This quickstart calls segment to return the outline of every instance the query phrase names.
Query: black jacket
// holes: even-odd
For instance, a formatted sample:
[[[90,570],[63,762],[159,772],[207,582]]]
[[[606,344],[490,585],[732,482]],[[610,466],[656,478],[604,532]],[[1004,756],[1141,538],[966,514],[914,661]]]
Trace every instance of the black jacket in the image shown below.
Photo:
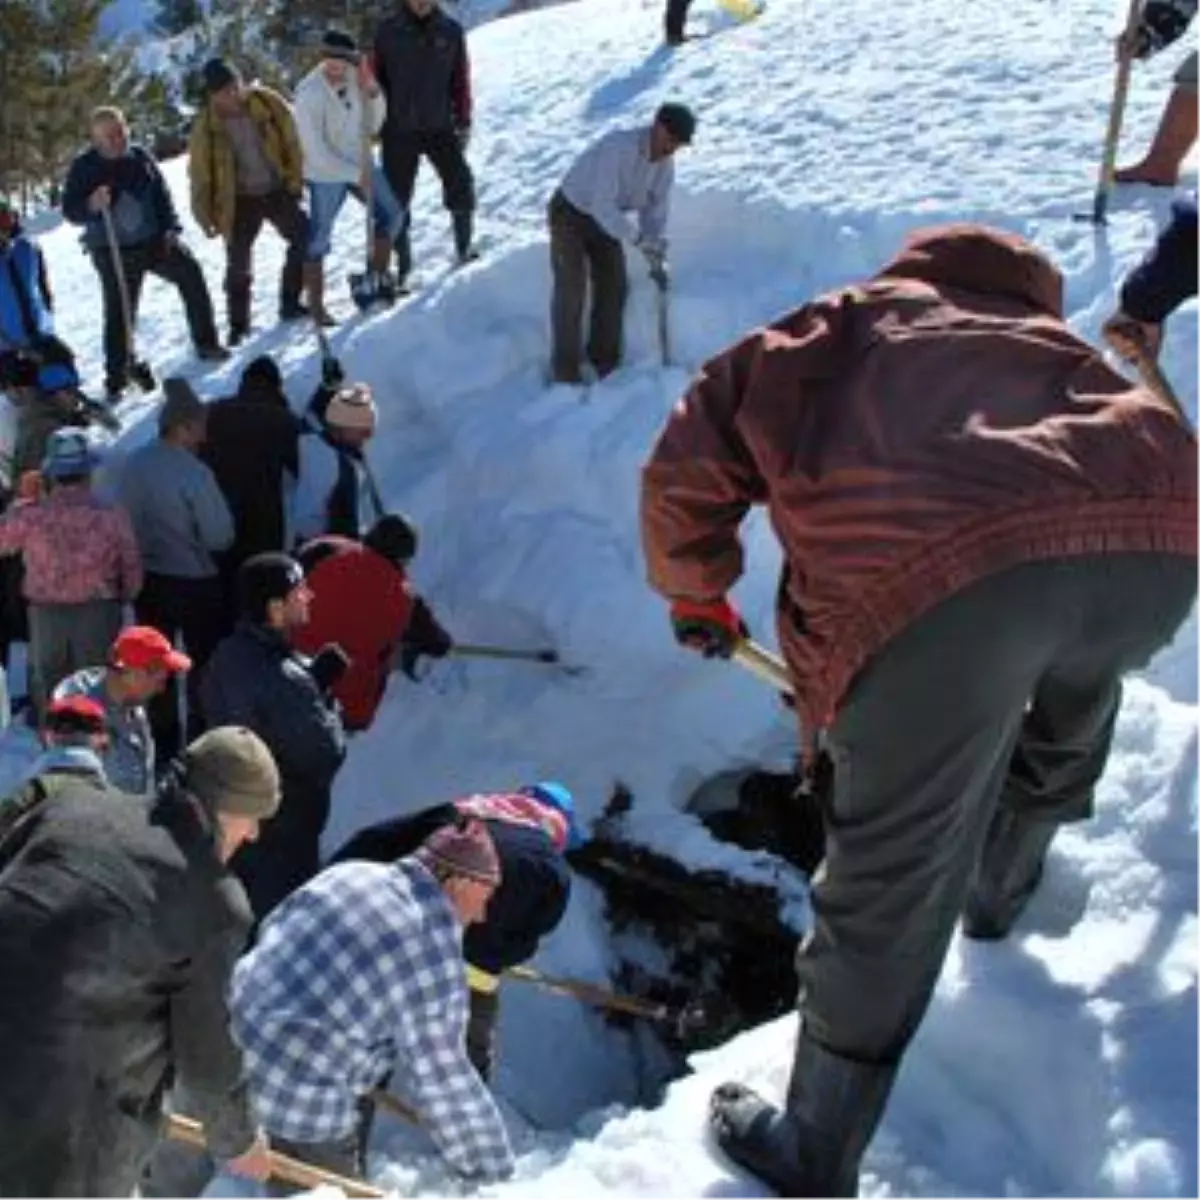
[[[557,928],[570,898],[571,874],[564,858],[542,830],[499,819],[487,819],[485,823],[493,840],[501,865],[502,881],[489,902],[484,921],[469,927],[464,938],[464,954],[468,964],[494,976],[533,957],[541,939]],[[355,859],[387,863],[412,853],[431,833],[455,820],[458,812],[453,804],[445,804],[361,830],[334,854],[331,863]]]
[[[232,547],[225,553],[223,565],[232,570],[256,553],[285,550],[284,474],[298,475],[298,443],[301,421],[289,411],[286,399],[276,391],[257,388],[253,379],[232,396],[209,405],[206,441],[199,456],[212,470],[234,518],[236,535]]]
[[[5,965],[0,1000],[0,1139],[0,1195],[130,1195],[159,1132],[162,1095],[175,1076],[185,1085],[219,1159],[246,1151],[254,1136],[240,1053],[228,1033],[225,991],[235,961],[243,946],[251,918],[243,889],[219,861],[209,820],[168,780],[155,798],[134,798],[72,778],[21,819],[0,844],[0,961]]]
[[[438,8],[426,19],[417,19],[405,5],[398,12],[382,21],[377,30],[374,49],[375,71],[387,101],[387,112],[381,134],[384,141],[395,135],[454,131],[471,126],[471,102],[468,52],[463,27]]]
[[[1122,311],[1137,320],[1155,324],[1161,323],[1177,307],[1197,292],[1197,204],[1194,197],[1175,201],[1172,207],[1171,221],[1160,233],[1154,246],[1139,265],[1129,274],[1122,287],[1120,301]]]
[[[69,222],[84,226],[84,242],[91,250],[107,248],[106,231],[102,217],[87,207],[88,198],[98,187],[106,185],[113,189],[111,211],[118,242],[123,246],[140,245],[181,229],[180,220],[167,184],[154,158],[141,146],[131,145],[125,155],[115,159],[106,158],[94,149],[85,150],[71,164],[61,197],[63,215]]]

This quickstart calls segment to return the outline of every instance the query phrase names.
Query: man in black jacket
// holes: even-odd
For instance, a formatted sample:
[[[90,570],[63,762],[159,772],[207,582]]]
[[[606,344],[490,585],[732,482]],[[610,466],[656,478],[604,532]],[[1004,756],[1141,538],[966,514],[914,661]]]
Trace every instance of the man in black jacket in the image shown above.
[[[227,611],[227,631],[231,631],[237,619],[237,574],[242,564],[256,554],[284,550],[287,540],[285,477],[298,478],[298,440],[302,424],[289,408],[279,367],[269,355],[262,355],[245,366],[237,393],[209,405],[205,441],[199,456],[211,469],[231,511],[235,527],[235,541],[229,549],[216,555]]]
[[[30,805],[0,841],[0,953],[5,979],[0,1001],[0,1194],[10,1196],[130,1196],[160,1133],[163,1094],[173,1079],[188,1090],[215,1156],[235,1172],[262,1179],[268,1174],[267,1147],[253,1120],[239,1052],[228,1031],[225,991],[251,921],[245,894],[224,865],[241,843],[252,840],[279,803],[279,778],[266,746],[246,729],[218,729],[191,744],[152,799],[118,795],[84,778],[58,778],[53,793]]]
[[[66,220],[85,227],[84,241],[101,282],[104,306],[104,344],[107,391],[111,399],[119,396],[129,382],[131,331],[127,329],[110,234],[118,247],[126,285],[130,321],[136,325],[138,302],[145,273],[153,273],[179,288],[197,355],[204,361],[224,361],[230,354],[219,342],[211,299],[200,265],[181,241],[181,225],[166,183],[153,157],[142,147],[130,144],[124,116],[118,108],[104,107],[93,112],[90,129],[92,147],[79,155],[70,167],[63,189],[62,210]]]
[[[399,202],[410,215],[412,197],[421,156],[428,158],[441,178],[444,207],[451,213],[457,257],[461,264],[478,257],[472,246],[475,184],[465,153],[470,135],[472,112],[469,59],[463,27],[438,8],[435,0],[402,0],[396,12],[381,22],[375,36],[374,57],[377,79],[387,99],[387,114],[381,131],[383,168]],[[396,240],[398,285],[402,286],[411,268],[410,217]]]
[[[299,562],[285,554],[268,552],[249,559],[238,572],[240,620],[233,633],[221,642],[205,669],[200,682],[201,708],[210,724],[241,724],[255,731],[271,750],[281,776],[283,797],[278,815],[256,845],[246,847],[232,865],[247,890],[256,920],[261,921],[281,901],[319,870],[319,839],[328,818],[334,777],[345,756],[346,740],[338,705],[327,693],[347,664],[337,647],[325,649],[312,660],[294,651],[288,640],[289,630],[307,622],[311,597]]]
[[[1140,356],[1156,361],[1161,350],[1165,320],[1179,305],[1197,293],[1198,237],[1197,199],[1193,196],[1174,201],[1170,223],[1159,233],[1155,244],[1142,261],[1127,277],[1120,290],[1120,308],[1103,326],[1104,336],[1122,357],[1135,362]]]
[[[484,822],[500,860],[502,881],[488,904],[484,919],[468,928],[463,945],[471,998],[466,1050],[483,1079],[490,1079],[495,1059],[495,1032],[499,1014],[499,985],[502,972],[533,957],[541,940],[557,927],[570,900],[571,876],[563,851],[581,846],[584,835],[575,815],[573,796],[560,783],[544,782],[510,793],[476,795],[363,829],[337,851],[330,863],[357,860],[387,863],[410,854],[438,829],[474,818]]]

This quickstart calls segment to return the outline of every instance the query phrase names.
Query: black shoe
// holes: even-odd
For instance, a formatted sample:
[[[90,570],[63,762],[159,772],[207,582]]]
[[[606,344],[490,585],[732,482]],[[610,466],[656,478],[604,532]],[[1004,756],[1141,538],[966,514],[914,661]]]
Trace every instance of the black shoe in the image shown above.
[[[216,343],[209,345],[199,346],[195,349],[197,358],[205,362],[224,362],[231,358],[230,350]]]
[[[250,335],[250,329],[248,325],[242,325],[231,325],[228,338],[228,344],[230,348],[234,348],[240,345]]]
[[[279,311],[279,319],[284,322],[297,320],[309,316],[310,309],[298,300],[289,300],[281,303]]]

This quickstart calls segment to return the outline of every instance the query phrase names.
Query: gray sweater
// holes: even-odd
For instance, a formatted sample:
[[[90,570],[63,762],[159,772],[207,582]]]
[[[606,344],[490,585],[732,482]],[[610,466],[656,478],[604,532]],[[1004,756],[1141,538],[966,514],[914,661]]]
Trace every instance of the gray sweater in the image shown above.
[[[158,438],[130,454],[121,471],[119,494],[131,517],[146,572],[175,577],[206,578],[217,574],[212,555],[231,547],[235,533],[233,517],[211,470],[195,454]]]
[[[610,131],[583,151],[568,171],[561,185],[562,194],[576,208],[594,218],[609,235],[620,241],[634,241],[638,231],[627,213],[634,211],[638,214],[642,239],[664,245],[674,167],[670,157],[651,163],[649,156],[650,127]]]

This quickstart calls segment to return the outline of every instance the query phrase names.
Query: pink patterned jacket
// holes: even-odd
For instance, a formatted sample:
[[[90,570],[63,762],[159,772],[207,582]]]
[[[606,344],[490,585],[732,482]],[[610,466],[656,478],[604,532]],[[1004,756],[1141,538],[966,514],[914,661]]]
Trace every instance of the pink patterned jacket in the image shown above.
[[[30,604],[80,604],[99,599],[114,599],[130,603],[142,587],[143,567],[129,516],[122,507],[102,502],[93,495],[87,483],[54,488],[46,498],[34,503],[17,503],[0,520],[0,554],[23,553],[25,568],[23,592]]]

